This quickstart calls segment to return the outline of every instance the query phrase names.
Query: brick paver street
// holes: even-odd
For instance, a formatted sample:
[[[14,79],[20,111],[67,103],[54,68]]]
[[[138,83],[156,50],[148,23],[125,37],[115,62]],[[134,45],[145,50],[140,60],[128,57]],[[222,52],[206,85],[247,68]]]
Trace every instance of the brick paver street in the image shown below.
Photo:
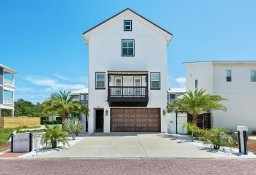
[[[256,174],[256,159],[184,159],[0,159],[0,175],[12,175],[10,174],[21,175],[60,175],[66,174],[75,175],[89,174],[96,175],[105,175],[109,174],[114,175],[130,174],[134,175],[139,174],[156,175],[160,174],[191,175],[195,174],[200,175],[218,175],[222,174],[227,175],[233,175],[240,174],[238,175]]]

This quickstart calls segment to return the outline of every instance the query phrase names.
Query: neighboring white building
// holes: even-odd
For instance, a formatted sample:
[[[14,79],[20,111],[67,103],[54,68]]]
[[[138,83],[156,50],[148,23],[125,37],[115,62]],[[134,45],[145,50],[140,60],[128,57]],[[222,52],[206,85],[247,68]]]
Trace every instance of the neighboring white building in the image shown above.
[[[227,111],[212,111],[212,122],[213,126],[218,127],[223,127],[231,129],[235,131],[238,125],[243,125],[248,126],[250,131],[255,130],[256,128],[256,61],[210,61],[208,62],[190,62],[184,63],[186,67],[186,80],[187,90],[192,90],[193,92],[196,88],[201,89],[206,89],[208,93],[213,94],[220,95],[228,100],[222,102],[227,107]]]
[[[186,88],[169,88],[167,92],[167,102],[170,103],[174,102],[175,99],[180,96],[184,94],[185,92],[186,94]]]
[[[83,33],[83,37],[89,48],[89,102],[89,133],[100,131],[105,133],[114,132],[130,132],[134,131],[141,132],[167,132],[167,122],[164,117],[167,101],[166,97],[167,87],[167,47],[172,38],[172,34],[153,23],[130,9],[126,9]]]
[[[1,64],[0,65],[0,118],[1,116],[1,110],[4,109],[10,110],[11,116],[14,116],[14,74],[15,74],[14,70],[11,69]]]
[[[88,105],[88,88],[83,88],[83,89],[72,91],[70,94],[70,96],[75,96],[77,100],[86,105]]]

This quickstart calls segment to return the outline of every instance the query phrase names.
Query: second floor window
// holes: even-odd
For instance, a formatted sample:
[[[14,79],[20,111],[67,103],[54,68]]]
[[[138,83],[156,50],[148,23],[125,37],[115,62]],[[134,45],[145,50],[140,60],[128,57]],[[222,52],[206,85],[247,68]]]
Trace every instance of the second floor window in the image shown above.
[[[95,75],[95,89],[105,89],[105,73],[103,72],[96,72]]]
[[[134,48],[135,44],[135,41],[131,39],[123,39],[122,42],[122,56],[133,56],[135,55],[134,50],[135,52],[135,46]]]
[[[80,98],[81,101],[84,101],[84,95],[81,95]]]
[[[251,82],[256,82],[256,70],[251,70]]]
[[[232,80],[231,76],[232,74],[231,70],[226,70],[226,80],[227,82],[231,82]]]
[[[150,81],[151,88],[149,89],[154,90],[160,90],[160,72],[152,72],[150,75],[150,79],[151,83]]]

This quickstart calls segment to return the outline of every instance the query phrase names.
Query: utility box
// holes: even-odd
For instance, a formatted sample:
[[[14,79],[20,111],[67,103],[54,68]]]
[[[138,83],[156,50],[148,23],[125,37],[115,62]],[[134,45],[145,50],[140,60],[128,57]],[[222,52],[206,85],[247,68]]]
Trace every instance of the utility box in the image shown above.
[[[32,137],[31,133],[20,133],[16,134],[16,133],[12,135],[11,150],[11,152],[30,152],[31,150],[31,135]]]
[[[239,149],[239,153],[248,154],[247,145],[248,135],[247,137],[248,127],[246,126],[237,126],[238,136]]]

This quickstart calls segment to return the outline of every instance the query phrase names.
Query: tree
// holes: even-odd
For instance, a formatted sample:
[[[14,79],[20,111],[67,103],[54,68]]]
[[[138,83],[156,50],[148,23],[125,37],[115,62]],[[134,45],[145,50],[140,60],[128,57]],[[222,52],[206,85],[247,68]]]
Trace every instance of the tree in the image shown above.
[[[42,138],[42,143],[45,143],[47,145],[49,142],[52,148],[56,148],[58,144],[59,143],[63,143],[63,145],[68,144],[67,138],[66,137],[68,133],[64,131],[62,131],[61,127],[57,125],[51,126],[46,125],[44,130],[45,132],[45,133]]]
[[[167,107],[167,111],[169,112],[173,111],[178,112],[184,112],[189,113],[192,117],[192,123],[196,125],[197,123],[197,117],[204,112],[209,112],[213,110],[226,110],[225,106],[219,103],[221,101],[226,100],[226,99],[218,95],[214,95],[206,94],[206,90],[200,89],[201,90],[196,89],[194,92],[190,91],[186,93],[181,97],[183,98],[176,99],[173,104],[168,104]]]
[[[39,107],[40,105],[40,103],[38,103],[35,105],[29,101],[26,101],[22,99],[18,99],[15,103],[15,116],[21,116],[36,117],[40,117],[41,115],[41,111]]]
[[[78,136],[78,134],[81,130],[82,132],[83,127],[82,124],[78,118],[69,118],[71,119],[66,119],[63,124],[63,130],[67,131],[68,133],[72,135],[72,139],[75,140],[75,136]]]
[[[70,94],[70,92],[60,91],[59,93],[55,93],[51,94],[50,98],[43,102],[42,105],[43,112],[47,115],[55,114],[59,114],[62,118],[63,123],[65,119],[70,115],[72,115],[72,113],[82,113],[86,115],[87,117],[88,113],[88,107],[77,101],[75,101],[76,97],[68,95]]]

